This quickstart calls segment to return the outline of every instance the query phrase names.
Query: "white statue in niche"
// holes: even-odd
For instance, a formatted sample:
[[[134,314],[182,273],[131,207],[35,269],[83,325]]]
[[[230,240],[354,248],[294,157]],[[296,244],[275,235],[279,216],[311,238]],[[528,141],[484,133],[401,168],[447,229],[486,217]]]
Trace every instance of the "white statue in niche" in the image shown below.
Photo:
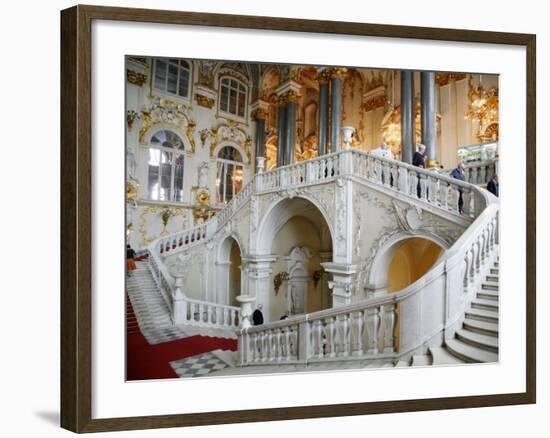
[[[208,184],[208,178],[209,168],[208,163],[204,162],[199,165],[198,172],[198,187],[201,188],[206,188]]]
[[[307,264],[308,260],[312,255],[310,250],[305,247],[294,247],[291,251],[288,257],[285,258],[288,264],[287,271],[289,275],[288,284],[288,307],[290,314],[294,315],[298,314],[302,314],[306,311],[305,306],[307,299],[307,287],[309,278],[307,272]]]

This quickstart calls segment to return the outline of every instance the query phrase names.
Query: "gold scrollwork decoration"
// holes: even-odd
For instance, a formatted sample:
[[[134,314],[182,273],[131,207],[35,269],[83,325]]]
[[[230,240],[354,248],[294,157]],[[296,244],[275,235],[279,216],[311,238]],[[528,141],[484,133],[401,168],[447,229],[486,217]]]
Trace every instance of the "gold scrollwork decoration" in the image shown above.
[[[128,69],[127,70],[127,81],[132,84],[138,86],[142,86],[146,83],[147,79],[147,75]]]

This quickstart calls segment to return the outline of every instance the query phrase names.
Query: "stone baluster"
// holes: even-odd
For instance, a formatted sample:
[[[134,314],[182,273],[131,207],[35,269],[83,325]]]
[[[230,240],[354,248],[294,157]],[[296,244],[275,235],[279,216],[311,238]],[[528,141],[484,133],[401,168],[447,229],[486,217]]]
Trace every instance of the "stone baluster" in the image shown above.
[[[199,322],[200,324],[204,323],[204,305],[205,304],[201,303],[199,305]]]
[[[294,325],[289,328],[291,329],[290,336],[290,355],[292,359],[294,359],[298,357],[298,326]]]
[[[420,199],[425,200],[426,200],[426,196],[428,191],[426,185],[427,185],[426,180],[426,175],[422,174],[424,173],[419,173],[418,176],[420,179]]]
[[[216,321],[216,325],[221,327],[222,325],[223,327],[222,314],[222,308],[220,307],[216,307],[215,317]]]
[[[390,180],[391,184],[394,189],[396,189],[399,187],[398,180],[398,167],[396,164],[392,164],[390,170],[391,177]]]
[[[348,355],[349,351],[349,313],[338,315],[335,321],[336,323],[336,332],[337,338],[336,345],[337,355],[341,357]]]
[[[335,357],[334,332],[334,317],[329,317],[325,319],[325,338],[326,342],[325,347],[325,357]]]
[[[210,324],[213,322],[212,317],[212,313],[213,309],[211,305],[208,305],[207,308],[207,323]]]
[[[313,343],[313,357],[318,358],[323,358],[323,329],[321,320],[317,320],[313,321],[312,329]]]
[[[290,350],[290,330],[287,326],[284,330],[283,335],[283,356],[284,360],[290,360],[290,355],[291,357]]]
[[[334,169],[333,166],[334,164],[333,157],[330,157],[327,161],[327,167],[326,171],[327,175],[326,176],[327,178],[331,178],[332,177],[334,173]]]
[[[459,208],[460,191],[458,186],[452,184],[450,185],[451,195],[451,207],[450,209],[455,212],[460,213]]]
[[[409,173],[406,167],[399,167],[398,172],[398,190],[403,193],[408,194],[409,194],[409,182],[408,177]]]
[[[383,175],[382,177],[384,186],[389,187],[391,186],[390,170],[389,163],[385,162],[383,162],[382,165],[382,171]]]
[[[379,308],[375,307],[367,309],[366,316],[367,350],[366,354],[378,354],[378,340],[380,328],[380,323]]]
[[[408,173],[408,195],[417,197],[418,195],[418,189],[417,191],[418,183],[418,177],[417,173],[413,170],[409,170]]]
[[[395,350],[395,337],[394,335],[397,318],[396,309],[396,304],[392,303],[384,306],[384,349],[384,353],[393,353]]]
[[[258,339],[258,335],[254,332],[250,337],[250,341],[251,359],[250,357],[251,362],[258,362],[259,356]]]
[[[360,311],[353,312],[352,316],[351,325],[351,354],[354,356],[361,356],[363,353],[363,333],[364,319],[363,311],[359,310]]]
[[[428,201],[431,203],[435,203],[436,199],[436,189],[437,179],[433,176],[431,175],[427,177],[428,186],[427,193]]]

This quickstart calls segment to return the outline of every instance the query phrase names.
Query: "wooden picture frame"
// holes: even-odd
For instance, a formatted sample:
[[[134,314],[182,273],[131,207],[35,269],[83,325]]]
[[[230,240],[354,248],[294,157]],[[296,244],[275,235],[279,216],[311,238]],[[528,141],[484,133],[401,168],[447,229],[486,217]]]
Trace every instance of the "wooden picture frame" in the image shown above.
[[[509,33],[340,22],[250,16],[88,6],[76,6],[61,12],[61,298],[61,426],[75,432],[91,432],[235,423],[434,410],[536,403],[536,103],[536,35]],[[289,31],[380,37],[524,46],[526,50],[526,146],[527,167],[526,254],[526,392],[518,393],[327,405],[186,414],[92,419],[92,259],[91,255],[92,241],[92,155],[91,151],[92,113],[91,71],[92,67],[92,24],[93,20],[104,20]]]

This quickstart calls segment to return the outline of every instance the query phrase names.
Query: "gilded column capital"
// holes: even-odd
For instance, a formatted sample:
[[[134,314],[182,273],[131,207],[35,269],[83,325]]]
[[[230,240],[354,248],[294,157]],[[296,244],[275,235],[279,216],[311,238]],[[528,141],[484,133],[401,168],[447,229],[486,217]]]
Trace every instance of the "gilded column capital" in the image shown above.
[[[334,67],[327,70],[328,74],[331,79],[333,78],[337,78],[343,80],[347,75],[349,71],[347,68],[341,67]]]
[[[316,74],[315,79],[321,84],[326,84],[330,81],[331,77],[330,71],[326,69],[323,69]]]
[[[284,105],[290,102],[296,102],[300,97],[299,93],[293,90],[290,90],[279,96],[278,97],[278,104],[280,105]]]
[[[255,119],[266,119],[267,115],[269,111],[269,107],[270,103],[268,101],[261,99],[257,99],[251,106],[251,116]]]

